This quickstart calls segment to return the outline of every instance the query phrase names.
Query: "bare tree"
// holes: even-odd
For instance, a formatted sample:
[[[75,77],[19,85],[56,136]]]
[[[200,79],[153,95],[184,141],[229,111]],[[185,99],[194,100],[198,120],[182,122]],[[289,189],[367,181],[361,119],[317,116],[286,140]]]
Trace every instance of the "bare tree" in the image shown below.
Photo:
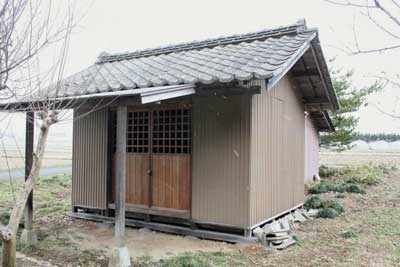
[[[359,13],[370,21],[371,25],[384,34],[387,38],[387,43],[377,47],[369,47],[367,43],[363,44],[360,43],[357,32],[357,25],[354,25],[354,48],[350,50],[352,54],[375,53],[396,50],[400,50],[400,0],[323,0],[331,4],[354,8],[359,11]]]
[[[59,106],[53,101],[41,102],[29,101],[47,91],[41,88],[43,83],[50,83],[57,87],[60,86],[60,81],[63,74],[68,48],[71,31],[74,25],[73,6],[69,4],[66,11],[60,12],[54,5],[53,1],[3,0],[0,5],[0,100],[17,101],[25,101],[26,105],[20,108],[19,111],[36,112],[40,120],[40,133],[34,154],[31,172],[21,187],[10,216],[8,225],[4,226],[0,224],[0,237],[3,243],[2,256],[2,267],[16,266],[16,237],[20,222],[24,214],[24,209],[35,184],[35,178],[39,175],[50,127],[60,119]],[[44,73],[40,69],[40,54],[51,48],[55,48],[56,60]]]
[[[391,52],[400,54],[400,0],[323,0],[326,2],[346,8],[352,8],[355,10],[369,22],[371,27],[381,34],[378,36],[371,35],[368,39],[382,39],[381,45],[371,46],[369,42],[360,42],[359,27],[354,19],[353,26],[353,37],[354,41],[353,46],[349,47],[346,52],[350,52],[351,55],[370,54],[375,54]],[[400,88],[400,73],[389,73],[383,70],[382,70],[380,74],[372,77],[380,80],[385,85],[395,88]],[[400,118],[400,114],[396,110],[388,111],[381,107],[375,105],[376,108],[384,114],[396,118]]]

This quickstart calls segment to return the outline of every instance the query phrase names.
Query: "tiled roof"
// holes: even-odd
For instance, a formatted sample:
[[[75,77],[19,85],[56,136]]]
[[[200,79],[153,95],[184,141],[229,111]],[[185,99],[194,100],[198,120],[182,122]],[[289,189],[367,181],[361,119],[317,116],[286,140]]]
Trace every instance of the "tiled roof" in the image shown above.
[[[215,82],[226,83],[236,80],[243,81],[254,79],[271,79],[285,73],[309,46],[310,42],[317,36],[316,30],[308,30],[301,24],[296,24],[291,26],[245,34],[206,40],[153,49],[113,55],[102,54],[96,63],[88,68],[65,79],[63,85],[56,93],[50,92],[49,97],[57,97],[74,96],[130,89],[182,84],[210,84]]]

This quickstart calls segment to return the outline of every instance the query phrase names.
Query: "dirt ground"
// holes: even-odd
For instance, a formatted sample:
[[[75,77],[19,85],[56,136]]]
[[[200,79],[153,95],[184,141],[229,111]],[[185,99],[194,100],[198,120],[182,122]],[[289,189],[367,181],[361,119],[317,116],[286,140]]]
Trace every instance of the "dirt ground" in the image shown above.
[[[148,257],[156,260],[179,255],[185,253],[220,251],[231,251],[235,249],[235,245],[222,242],[216,242],[208,240],[203,240],[192,237],[188,237],[163,233],[149,230],[145,228],[139,229],[130,228],[128,227],[125,234],[126,245],[130,252],[130,256],[134,258],[139,258]],[[85,223],[81,222],[71,226],[65,233],[73,244],[85,250],[95,250],[108,251],[115,246],[114,229],[112,226],[99,223]]]
[[[344,214],[334,219],[315,219],[302,224],[294,233],[298,241],[297,245],[291,247],[283,251],[276,251],[258,244],[250,245],[230,244],[162,233],[152,231],[129,228],[126,229],[126,242],[129,249],[134,267],[146,267],[235,266],[289,266],[293,267],[330,266],[348,267],[353,266],[372,266],[381,267],[400,266],[400,171],[392,171],[383,177],[381,183],[367,188],[366,194],[356,194],[346,193],[344,198],[337,198],[337,194],[329,193],[321,195],[322,197],[335,200],[343,204],[346,210]],[[74,266],[89,267],[94,266],[107,267],[108,251],[114,245],[113,228],[106,224],[71,219],[66,214],[70,209],[70,176],[59,176],[40,179],[35,190],[35,225],[39,230],[39,244],[34,247],[26,247],[18,246],[18,258],[19,266],[36,267]],[[12,196],[7,184],[0,183],[0,220],[12,203]],[[348,164],[351,159],[358,165],[358,158],[349,156],[347,160]],[[350,238],[342,234],[352,232]]]

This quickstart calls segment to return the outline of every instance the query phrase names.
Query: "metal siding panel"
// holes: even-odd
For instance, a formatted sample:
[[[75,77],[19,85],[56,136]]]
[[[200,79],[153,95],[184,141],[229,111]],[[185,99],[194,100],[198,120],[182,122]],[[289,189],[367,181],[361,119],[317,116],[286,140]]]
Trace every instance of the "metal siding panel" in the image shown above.
[[[305,183],[309,183],[313,181],[314,174],[318,174],[319,166],[319,135],[318,131],[309,115],[305,119],[305,175],[304,179]]]
[[[295,91],[289,78],[286,76],[276,85],[267,92],[264,82],[260,81],[261,89],[261,94],[253,95],[251,102],[251,131],[250,158],[250,223],[253,225],[272,217],[293,207],[303,202],[304,196],[304,107]]]
[[[210,222],[241,227],[247,227],[249,223],[249,197],[248,193],[249,183],[249,136],[250,116],[249,112],[250,96],[229,96],[225,98],[217,96],[202,97],[198,96],[193,98],[193,141],[192,164],[192,218],[199,221]]]
[[[107,157],[108,125],[108,109],[103,109],[86,114],[87,111],[79,110],[74,110],[73,139],[72,194],[72,205],[77,206],[99,209],[107,209]]]

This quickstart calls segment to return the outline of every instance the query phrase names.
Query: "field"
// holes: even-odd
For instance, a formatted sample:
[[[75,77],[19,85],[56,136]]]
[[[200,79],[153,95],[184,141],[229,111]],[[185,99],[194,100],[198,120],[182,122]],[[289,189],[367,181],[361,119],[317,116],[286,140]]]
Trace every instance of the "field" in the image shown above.
[[[281,252],[258,244],[250,245],[230,244],[154,232],[146,229],[127,229],[126,240],[135,267],[158,266],[196,267],[201,266],[296,266],[300,267],[313,266],[400,266],[400,192],[400,171],[395,168],[386,168],[373,177],[380,182],[375,185],[365,186],[366,194],[341,193],[338,199],[338,193],[325,193],[320,195],[324,198],[334,200],[344,205],[345,213],[333,219],[318,218],[303,224],[293,232],[299,243]],[[114,245],[112,226],[71,219],[65,215],[70,209],[70,175],[39,178],[35,191],[35,225],[38,229],[40,242],[36,247],[18,247],[20,266],[38,267],[47,266],[107,266],[107,251]],[[359,165],[364,163],[362,155],[345,154],[337,155],[321,153],[321,160],[324,164],[333,165],[342,162]],[[0,219],[5,224],[8,211],[13,202],[13,196],[8,183],[1,183],[0,188]],[[372,158],[385,158],[380,155],[371,155]],[[386,160],[393,163],[392,156]],[[13,188],[18,188],[18,181]]]

